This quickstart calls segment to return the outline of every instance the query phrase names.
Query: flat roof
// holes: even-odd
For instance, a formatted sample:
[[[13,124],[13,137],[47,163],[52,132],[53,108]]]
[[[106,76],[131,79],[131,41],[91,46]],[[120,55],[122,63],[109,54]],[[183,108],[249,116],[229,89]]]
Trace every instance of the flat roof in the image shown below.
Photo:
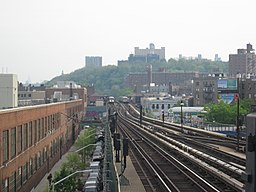
[[[182,107],[182,111],[185,112],[207,112],[205,111],[204,111],[204,107]],[[180,106],[178,107],[174,107],[169,109],[170,112],[181,112],[181,107]]]

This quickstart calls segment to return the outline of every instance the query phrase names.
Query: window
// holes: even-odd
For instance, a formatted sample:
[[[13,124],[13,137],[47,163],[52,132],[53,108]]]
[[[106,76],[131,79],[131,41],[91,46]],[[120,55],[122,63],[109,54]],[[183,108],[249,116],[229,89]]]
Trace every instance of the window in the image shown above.
[[[41,156],[42,152],[40,150],[37,155],[37,162],[38,168],[40,168],[42,164],[42,157]]]
[[[30,178],[33,174],[33,166],[34,162],[33,164],[33,158],[31,158],[29,164],[29,170],[30,168],[29,172],[29,176]]]
[[[14,158],[16,154],[16,128],[12,128],[11,131],[11,158]]]
[[[51,128],[50,130],[50,124],[51,124],[50,120],[50,116],[48,116],[48,124],[47,122],[48,127],[47,132],[50,132]]]
[[[9,135],[8,130],[4,131],[3,132],[3,138],[2,143],[3,141],[2,145],[3,147],[2,151],[3,149],[3,162],[4,162],[8,161],[9,157]]]
[[[159,109],[159,104],[156,104],[156,109]]]
[[[164,109],[164,104],[162,104],[162,109]]]
[[[35,119],[34,124],[34,132],[33,130],[34,136],[34,145],[37,141],[37,122]]]
[[[9,192],[16,192],[16,172],[14,172],[9,178]]]
[[[32,122],[33,121],[29,122],[29,135],[28,139],[29,143],[29,146],[32,146],[33,139],[32,134]]]
[[[31,97],[31,94],[28,94],[28,97]]]
[[[45,131],[45,136],[46,136],[48,132],[47,127],[47,117],[45,117],[45,125],[44,123]]]
[[[32,173],[37,172],[35,171],[39,168],[38,167],[37,154],[36,156],[35,154],[34,161],[34,172]]]
[[[21,154],[22,148],[22,125],[19,125],[18,128],[18,132],[17,145],[18,149],[17,149],[19,154],[20,152]]]
[[[53,155],[53,149],[52,142],[51,140],[50,147],[50,156],[52,159]]]
[[[169,105],[168,103],[168,109],[172,108],[171,107],[170,103]]]
[[[21,166],[18,170],[17,175],[16,186],[18,192],[20,188],[21,188],[22,182],[22,168]]]
[[[41,135],[41,124],[39,123],[41,123],[40,119],[37,120],[38,124],[38,128],[37,126],[38,134],[37,132],[38,141],[40,141]]]
[[[44,123],[44,118],[41,119],[42,127],[42,138],[46,137],[45,136]]]
[[[9,190],[9,179],[7,178],[3,180],[2,185],[2,192],[8,192]]]
[[[152,109],[155,109],[155,104],[152,104]]]
[[[25,183],[27,181],[28,177],[28,163],[26,163],[22,168],[22,182]]]
[[[28,124],[26,124],[28,123],[24,124],[23,137],[23,150],[27,149],[28,145]]]
[[[43,157],[43,164],[46,160],[47,156],[47,150],[45,146],[43,152],[43,153],[42,157],[43,155],[42,159]]]

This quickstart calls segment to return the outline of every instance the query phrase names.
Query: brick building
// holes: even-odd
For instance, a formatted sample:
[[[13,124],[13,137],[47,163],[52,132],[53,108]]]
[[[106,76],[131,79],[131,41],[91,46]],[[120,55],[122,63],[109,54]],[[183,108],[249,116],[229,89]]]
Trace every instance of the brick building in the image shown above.
[[[192,82],[191,84],[192,79],[196,76],[198,76],[198,73],[193,72],[181,73],[159,72],[153,72],[147,71],[149,72],[135,73],[129,73],[124,80],[124,82],[125,86],[130,88],[134,90],[134,92],[138,94],[144,91],[145,92],[149,91],[150,83],[155,83],[155,85],[165,85],[169,86],[169,93],[173,95],[177,95],[186,94],[188,95],[192,93]]]
[[[251,74],[254,75],[256,74],[256,56],[253,49],[251,44],[247,44],[247,45],[246,49],[239,49],[237,50],[237,54],[230,54],[229,57],[229,75],[235,77],[237,73],[239,73],[243,75]]]
[[[217,103],[218,90],[217,83],[219,77],[211,76],[206,76],[204,77],[195,77],[193,80],[193,105],[196,106],[202,106],[206,104],[213,103]]]
[[[13,191],[31,191],[49,171],[61,157],[71,146],[74,142],[80,130],[79,123],[84,113],[84,102],[80,99],[70,101],[39,105],[35,106],[23,107],[10,109],[0,110],[0,188],[0,192]]]

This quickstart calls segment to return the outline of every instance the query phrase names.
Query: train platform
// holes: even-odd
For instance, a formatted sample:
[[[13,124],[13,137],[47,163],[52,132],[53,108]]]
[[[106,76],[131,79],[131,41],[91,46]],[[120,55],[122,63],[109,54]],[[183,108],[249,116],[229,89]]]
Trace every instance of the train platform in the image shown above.
[[[231,148],[218,145],[212,145],[218,148],[219,150],[223,151],[232,155],[234,155],[241,158],[246,159],[246,154],[243,152],[239,152],[234,149]]]
[[[129,156],[127,156],[126,159],[126,168],[122,176],[119,177],[120,191],[121,192],[146,192],[142,183],[137,173]],[[117,174],[120,175],[121,173],[121,163],[119,163],[115,162],[115,166],[117,171]]]

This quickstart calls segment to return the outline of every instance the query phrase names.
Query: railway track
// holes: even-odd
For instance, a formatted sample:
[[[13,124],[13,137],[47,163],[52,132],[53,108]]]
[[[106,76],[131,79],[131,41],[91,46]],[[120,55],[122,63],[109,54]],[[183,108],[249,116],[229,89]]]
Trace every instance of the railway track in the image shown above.
[[[140,176],[147,191],[157,191],[156,185],[158,187],[160,182],[165,191],[171,190],[173,191],[183,189],[180,191],[189,191],[188,188],[192,191],[243,191],[243,185],[240,174],[244,171],[233,165],[241,164],[241,162],[233,162],[233,157],[229,157],[233,164],[229,164],[217,159],[218,157],[207,156],[204,152],[199,152],[193,148],[198,144],[197,148],[206,148],[201,146],[200,142],[196,141],[197,144],[193,144],[193,139],[190,137],[185,138],[185,136],[181,134],[173,134],[173,130],[167,133],[162,130],[161,126],[152,124],[140,125],[137,118],[130,116],[126,109],[119,107],[120,113],[119,112],[118,124],[120,128],[125,127],[127,128],[123,132],[123,134],[128,136],[133,146],[134,155],[136,160],[132,160],[135,162],[136,169],[138,168]],[[196,178],[201,178],[201,183],[197,179],[196,183],[200,183],[199,188],[193,190],[189,187],[183,184],[182,179],[191,182],[193,186],[197,186],[191,180],[192,176],[187,173],[179,178],[174,183],[167,180],[164,178],[174,178],[177,176],[177,172],[173,171],[161,173],[159,170],[170,170],[171,165],[172,166],[176,164],[169,159],[176,159],[176,162],[182,163],[183,169],[188,170],[183,167],[186,167],[190,169],[189,173],[197,171]],[[173,140],[181,146],[176,146],[169,140]],[[214,154],[211,150],[206,149],[207,153]],[[208,183],[208,187],[204,187],[205,183]],[[170,154],[175,155],[175,157],[170,157]],[[147,166],[144,165],[147,158]],[[161,158],[159,159],[153,159],[152,157]],[[224,160],[226,156],[222,154]],[[132,119],[132,121],[128,121],[127,119]],[[154,173],[148,174],[154,170]],[[174,172],[174,176],[170,174]],[[164,188],[164,186],[168,186],[168,188]],[[184,154],[184,147],[186,152]],[[194,156],[188,158],[187,156]],[[179,170],[178,173],[183,172]],[[159,177],[157,180],[155,176]],[[141,127],[145,127],[142,130]],[[218,163],[214,166],[217,161]],[[209,183],[214,183],[213,185]]]
[[[214,157],[219,159],[227,163],[231,163],[235,166],[236,164],[238,168],[244,167],[245,170],[245,167],[246,163],[245,158],[242,158],[223,151],[218,149],[217,145],[223,146],[231,148],[235,148],[232,146],[235,146],[233,138],[215,138],[210,137],[210,135],[207,136],[203,135],[193,135],[195,134],[190,135],[190,133],[183,133],[185,132],[178,129],[178,131],[176,126],[174,130],[172,130],[168,125],[164,126],[155,120],[154,123],[150,123],[153,121],[147,122],[146,119],[143,121],[143,125],[144,125],[151,128],[158,132],[160,132],[180,142],[191,146],[196,149],[201,151],[202,152],[207,153]],[[137,122],[140,122],[138,121],[140,120],[133,116],[128,116],[132,119]],[[213,133],[212,132],[213,136],[218,135],[218,134]]]
[[[203,179],[199,176],[193,171],[186,166],[179,162],[179,160],[156,145],[141,133],[132,129],[132,127],[127,127],[131,124],[127,124],[124,122],[121,123],[120,128],[124,134],[129,138],[132,145],[132,149],[136,151],[137,155],[139,154],[140,158],[140,162],[145,166],[142,177],[147,179],[148,183],[150,183],[146,185],[146,191],[163,191],[180,191],[184,192],[191,191],[205,191],[203,192],[220,191],[215,188],[208,182]],[[145,183],[144,179],[142,179],[142,183]],[[125,129],[121,128],[125,126]]]

